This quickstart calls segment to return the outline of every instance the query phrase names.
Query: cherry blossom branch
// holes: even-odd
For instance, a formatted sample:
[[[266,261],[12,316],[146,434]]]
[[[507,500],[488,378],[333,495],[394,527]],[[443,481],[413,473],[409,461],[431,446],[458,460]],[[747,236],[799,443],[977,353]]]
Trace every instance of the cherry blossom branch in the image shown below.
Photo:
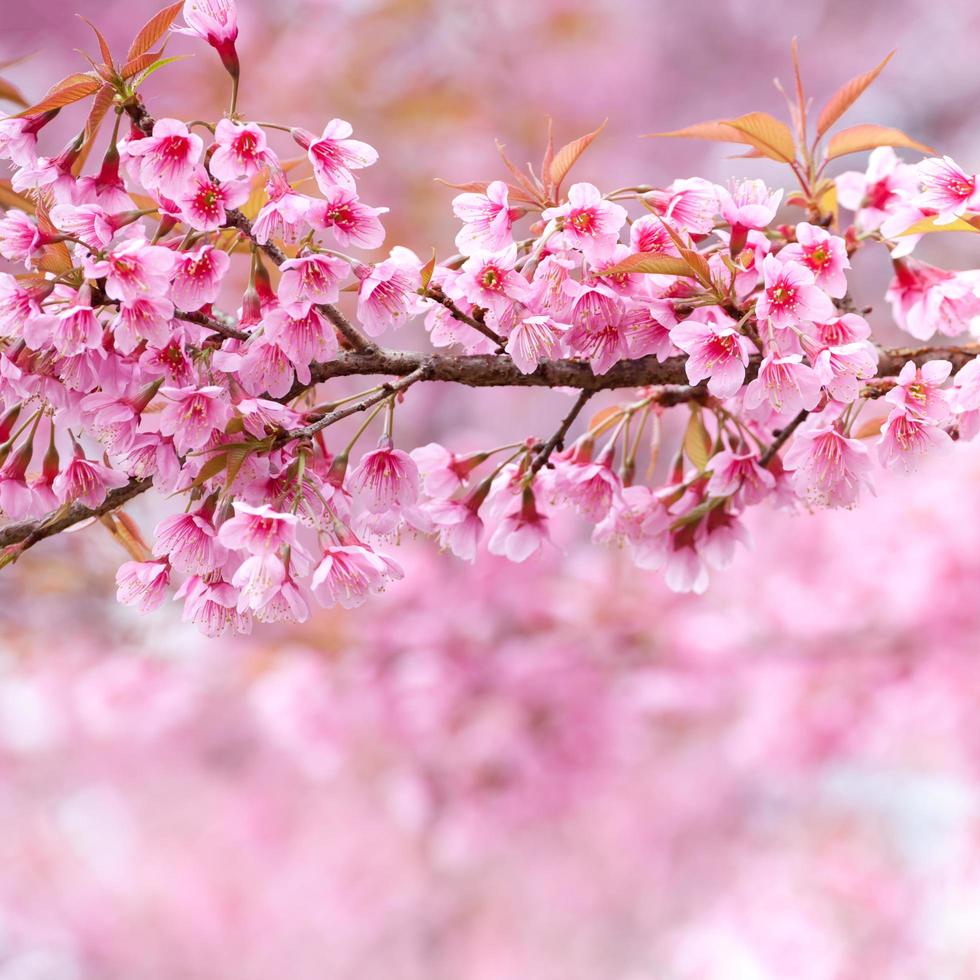
[[[134,478],[124,485],[108,492],[103,503],[94,509],[78,503],[39,520],[26,520],[10,524],[0,528],[0,549],[19,545],[13,557],[15,558],[41,540],[56,535],[84,521],[106,515],[152,487],[153,483],[151,476],[142,479]]]
[[[289,259],[284,252],[271,242],[259,243],[256,239],[251,222],[246,215],[237,209],[227,209],[225,227],[234,228],[266,254],[279,267]],[[340,310],[331,304],[323,304],[317,307],[341,333],[350,345],[357,351],[372,351],[378,349],[376,345],[362,334],[344,315]],[[125,103],[124,108],[134,125],[147,136],[151,136],[156,121],[146,108],[140,97],[135,95]]]
[[[481,320],[467,314],[460,309],[453,300],[448,297],[438,285],[430,285],[424,295],[443,306],[455,319],[468,325],[496,344],[501,353],[506,345],[506,340],[490,328]]]
[[[770,445],[761,456],[759,460],[759,466],[765,469],[794,432],[806,419],[810,413],[806,410],[801,410],[787,425],[783,427]]]
[[[564,439],[573,423],[588,401],[594,395],[593,391],[583,390],[580,394],[572,408],[562,421],[559,427],[536,456],[530,468],[531,473],[535,474],[546,465],[551,454],[554,450],[563,448]]]
[[[224,323],[212,316],[199,312],[191,312],[175,311],[174,316],[178,319],[197,324],[225,337],[241,340],[248,340],[249,334]]]

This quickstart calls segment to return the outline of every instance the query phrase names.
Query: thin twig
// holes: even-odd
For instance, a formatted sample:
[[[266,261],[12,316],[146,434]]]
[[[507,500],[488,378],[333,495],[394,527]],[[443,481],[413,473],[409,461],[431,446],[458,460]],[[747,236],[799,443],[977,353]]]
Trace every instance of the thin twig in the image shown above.
[[[506,340],[494,331],[483,322],[475,317],[467,314],[458,307],[454,301],[447,296],[438,285],[430,285],[423,295],[442,305],[455,319],[468,325],[496,344],[501,353],[506,345]]]
[[[242,340],[247,340],[250,334],[228,325],[213,317],[198,311],[193,312],[175,311],[174,318],[197,324],[225,337]]]
[[[575,420],[594,393],[584,389],[579,395],[573,407],[565,417],[557,430],[551,437],[537,455],[530,468],[531,475],[535,474],[546,465],[551,454],[554,450],[563,448],[564,439]]]
[[[764,468],[769,464],[778,452],[797,428],[805,421],[809,414],[808,410],[803,409],[799,412],[778,434],[768,448],[762,455],[759,460],[759,465]]]

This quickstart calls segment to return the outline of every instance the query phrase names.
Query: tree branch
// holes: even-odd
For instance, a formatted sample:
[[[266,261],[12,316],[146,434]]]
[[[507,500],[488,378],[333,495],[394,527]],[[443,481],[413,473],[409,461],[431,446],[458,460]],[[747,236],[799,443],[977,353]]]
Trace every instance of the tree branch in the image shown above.
[[[452,299],[447,296],[438,285],[431,285],[423,294],[426,298],[430,298],[441,305],[451,314],[453,318],[468,325],[496,344],[501,353],[506,345],[506,340],[490,328],[481,320],[467,314],[460,309]]]
[[[535,474],[546,465],[551,454],[556,448],[563,449],[563,442],[572,424],[594,393],[593,391],[583,390],[579,395],[574,405],[562,421],[559,427],[536,456],[531,466],[531,473]]]

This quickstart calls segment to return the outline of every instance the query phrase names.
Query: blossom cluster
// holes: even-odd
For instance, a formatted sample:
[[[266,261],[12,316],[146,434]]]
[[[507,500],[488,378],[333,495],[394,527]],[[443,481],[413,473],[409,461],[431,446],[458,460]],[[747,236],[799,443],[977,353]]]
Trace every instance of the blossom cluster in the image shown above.
[[[427,535],[467,562],[484,550],[521,563],[550,544],[549,524],[560,509],[581,513],[598,543],[625,544],[640,569],[662,569],[671,589],[700,592],[745,539],[744,508],[769,501],[785,507],[854,506],[882,468],[908,468],[980,430],[980,365],[968,348],[883,351],[847,292],[852,255],[872,243],[890,253],[895,275],[887,295],[896,323],[917,340],[962,336],[980,313],[980,273],[939,270],[910,255],[922,233],[971,224],[980,200],[976,179],[947,157],[903,163],[883,136],[854,146],[873,150],[867,170],[829,179],[806,145],[793,167],[802,189],[791,197],[755,178],[722,186],[697,177],[605,191],[583,180],[561,189],[568,172],[599,131],[546,154],[538,175],[508,166],[512,180],[462,185],[451,206],[461,225],[452,257],[426,262],[399,245],[380,260],[355,256],[384,244],[383,209],[360,200],[358,178],[379,156],[339,118],[321,132],[251,120],[238,111],[237,24],[232,0],[186,0],[183,29],[214,46],[233,81],[232,108],[217,122],[150,117],[136,90],[143,76],[165,65],[145,53],[178,15],[179,3],[145,26],[122,68],[108,57],[83,87],[97,97],[83,132],[59,153],[44,155],[43,129],[76,96],[80,83],[56,86],[42,102],[0,122],[0,154],[12,171],[0,226],[0,256],[24,271],[0,275],[0,507],[18,534],[5,539],[4,563],[58,526],[102,516],[133,556],[118,575],[118,599],[150,612],[172,592],[207,636],[249,631],[252,621],[305,620],[311,602],[354,606],[404,574],[385,544],[404,533]],[[473,383],[581,388],[582,393],[556,435],[527,433],[505,446],[457,452],[437,443],[401,448],[394,439],[395,411],[414,383],[459,381],[461,373]],[[727,125],[726,136],[793,158],[793,136],[772,117],[752,113]],[[150,544],[117,507],[151,485],[181,506],[157,524]],[[377,343],[418,317],[439,354],[390,351]],[[592,392],[628,388],[629,397],[600,411],[566,449],[563,440]],[[400,376],[353,394],[324,393],[323,379],[349,374]],[[110,106],[116,121],[100,169],[85,174],[85,157]],[[669,416],[686,413],[687,424],[673,459],[657,466]],[[357,430],[334,438],[333,424],[361,415]],[[781,221],[783,205],[804,208],[806,221]],[[351,292],[353,323],[339,310]]]

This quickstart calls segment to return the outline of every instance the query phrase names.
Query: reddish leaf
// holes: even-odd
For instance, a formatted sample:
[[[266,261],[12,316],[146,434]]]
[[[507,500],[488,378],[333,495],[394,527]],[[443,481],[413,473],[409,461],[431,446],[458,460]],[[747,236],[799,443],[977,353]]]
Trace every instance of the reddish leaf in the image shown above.
[[[166,7],[150,18],[137,34],[128,51],[125,59],[127,63],[149,51],[167,32],[180,12],[183,6],[182,2],[177,2]]]
[[[555,153],[549,167],[548,173],[543,175],[553,185],[556,195],[563,180],[579,157],[605,128],[607,121],[604,121],[596,130],[568,143]]]
[[[151,52],[146,52],[127,60],[120,70],[120,74],[125,80],[130,78],[154,64],[160,57],[162,53],[162,49]]]
[[[103,81],[89,73],[77,73],[62,80],[53,87],[41,101],[21,111],[18,115],[21,116],[37,114],[69,105],[97,92],[102,87]]]
[[[113,101],[115,91],[111,85],[105,84],[100,90],[94,101],[84,128],[82,146],[72,168],[73,173],[77,176],[81,171],[88,157],[98,133],[102,122]]]
[[[26,107],[29,103],[17,88],[12,83],[0,78],[0,99],[14,103],[22,107]]]
[[[743,134],[746,142],[767,157],[782,162],[793,163],[796,152],[792,133],[786,125],[767,113],[753,112],[728,121],[729,125]]]
[[[852,79],[839,89],[823,108],[817,121],[817,134],[818,140],[835,123],[872,83],[878,76],[895,53],[894,49],[876,68]]]
[[[97,37],[104,66],[113,69],[113,61],[107,41],[99,29],[90,21],[81,14],[76,14],[76,16],[89,26],[93,31]]]
[[[683,258],[668,255],[640,252],[628,256],[621,261],[610,267],[599,270],[599,274],[605,276],[635,273],[656,274],[691,277],[694,273],[688,261]]]
[[[914,140],[898,129],[871,124],[861,124],[837,132],[830,140],[827,151],[828,160],[848,154],[876,148],[882,146],[889,146],[913,149],[928,155],[935,155],[937,151],[927,145]]]

